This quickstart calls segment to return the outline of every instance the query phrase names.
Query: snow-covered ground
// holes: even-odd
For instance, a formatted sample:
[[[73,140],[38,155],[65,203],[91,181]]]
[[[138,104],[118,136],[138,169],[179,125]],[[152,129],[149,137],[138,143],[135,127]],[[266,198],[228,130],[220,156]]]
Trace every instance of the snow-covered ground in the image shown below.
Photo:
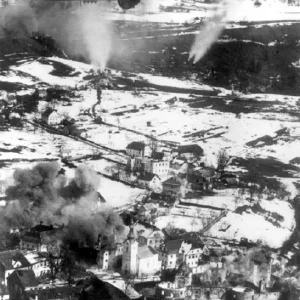
[[[279,226],[275,226],[267,219],[271,215],[256,214],[249,211],[244,212],[241,214],[230,212],[209,230],[209,234],[214,237],[225,239],[238,240],[241,238],[245,237],[254,242],[261,241],[262,243],[274,248],[279,248],[291,235],[295,226],[294,211],[288,202],[277,200],[268,201],[263,199],[260,203],[261,207],[271,213],[276,213],[283,217],[283,221],[279,221]]]

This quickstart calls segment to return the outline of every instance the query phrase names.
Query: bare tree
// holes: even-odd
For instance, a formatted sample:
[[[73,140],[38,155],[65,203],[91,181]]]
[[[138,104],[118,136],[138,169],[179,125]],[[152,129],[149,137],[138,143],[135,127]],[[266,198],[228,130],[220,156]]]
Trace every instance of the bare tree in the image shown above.
[[[129,274],[125,274],[123,277],[125,284],[125,289],[124,293],[127,295],[129,287],[132,287],[134,284],[135,280],[138,276],[138,274],[136,273],[127,273]]]
[[[152,135],[148,138],[147,144],[149,147],[151,152],[150,154],[151,158],[157,150],[158,146],[158,142],[156,138]]]
[[[223,173],[225,168],[226,168],[229,162],[229,158],[230,159],[225,149],[221,149],[221,151],[220,149],[217,155],[217,168]]]

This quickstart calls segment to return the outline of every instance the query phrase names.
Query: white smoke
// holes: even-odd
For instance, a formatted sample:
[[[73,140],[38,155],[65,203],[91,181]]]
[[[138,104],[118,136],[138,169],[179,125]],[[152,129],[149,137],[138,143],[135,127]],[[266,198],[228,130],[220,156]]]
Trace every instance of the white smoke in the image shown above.
[[[73,3],[69,2],[67,7],[63,7],[64,5],[52,1],[40,0],[33,4],[25,0],[18,0],[14,6],[10,6],[2,7],[0,11],[0,27],[15,36],[25,35],[29,35],[34,31],[38,31],[54,38],[63,49],[71,55],[81,56],[88,60],[92,63],[94,68],[101,69],[105,68],[110,56],[113,31],[111,22],[105,19],[104,14],[107,4],[89,4],[82,6],[75,2]]]

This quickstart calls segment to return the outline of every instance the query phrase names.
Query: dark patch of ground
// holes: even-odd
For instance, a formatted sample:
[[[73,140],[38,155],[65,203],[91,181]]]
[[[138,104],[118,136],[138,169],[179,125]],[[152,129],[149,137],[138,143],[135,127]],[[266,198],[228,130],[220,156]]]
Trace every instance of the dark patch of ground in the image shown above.
[[[272,137],[268,135],[265,135],[265,136],[258,138],[252,141],[246,143],[247,146],[254,147],[263,147],[265,146],[277,144],[277,140]],[[258,143],[261,142],[263,143]]]
[[[282,177],[289,177],[293,176],[294,173],[296,173],[300,172],[300,168],[291,164],[286,164],[282,162],[270,157],[268,158],[252,158],[246,159],[237,157],[233,159],[232,164],[235,165],[248,169],[248,170],[255,169],[257,172],[269,177],[275,176]]]

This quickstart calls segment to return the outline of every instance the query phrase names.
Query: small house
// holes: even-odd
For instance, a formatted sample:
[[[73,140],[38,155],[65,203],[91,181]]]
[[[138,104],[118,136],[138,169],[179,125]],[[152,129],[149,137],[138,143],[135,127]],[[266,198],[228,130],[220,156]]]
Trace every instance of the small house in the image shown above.
[[[23,270],[32,268],[31,267],[31,265],[24,255],[19,251],[15,250],[10,250],[6,251],[0,252],[0,279],[3,284],[7,285],[7,279],[10,274],[14,271],[18,269],[23,269]]]
[[[30,269],[31,270],[16,270],[11,274],[9,275],[7,280],[8,284],[8,288],[10,297],[10,300],[25,300],[29,299],[27,293],[27,291],[29,291],[36,288],[38,285],[34,272]]]
[[[47,110],[42,113],[42,120],[45,124],[50,125],[55,125],[60,124],[62,120],[61,116],[56,112],[58,111],[48,108]]]
[[[177,151],[179,156],[181,157],[185,157],[187,159],[191,159],[198,158],[202,156],[203,156],[204,151],[203,150],[199,145],[195,144],[192,144],[188,145],[181,145],[179,146]]]
[[[155,174],[148,172],[143,172],[138,176],[137,181],[139,184],[151,190],[157,190],[161,188],[161,180],[159,176]]]
[[[141,142],[131,142],[126,148],[126,154],[132,157],[144,157],[145,153],[145,149],[146,147],[145,143]]]
[[[181,186],[181,181],[175,176],[165,180],[162,184],[163,188],[163,192],[167,194],[176,194],[180,192]]]

